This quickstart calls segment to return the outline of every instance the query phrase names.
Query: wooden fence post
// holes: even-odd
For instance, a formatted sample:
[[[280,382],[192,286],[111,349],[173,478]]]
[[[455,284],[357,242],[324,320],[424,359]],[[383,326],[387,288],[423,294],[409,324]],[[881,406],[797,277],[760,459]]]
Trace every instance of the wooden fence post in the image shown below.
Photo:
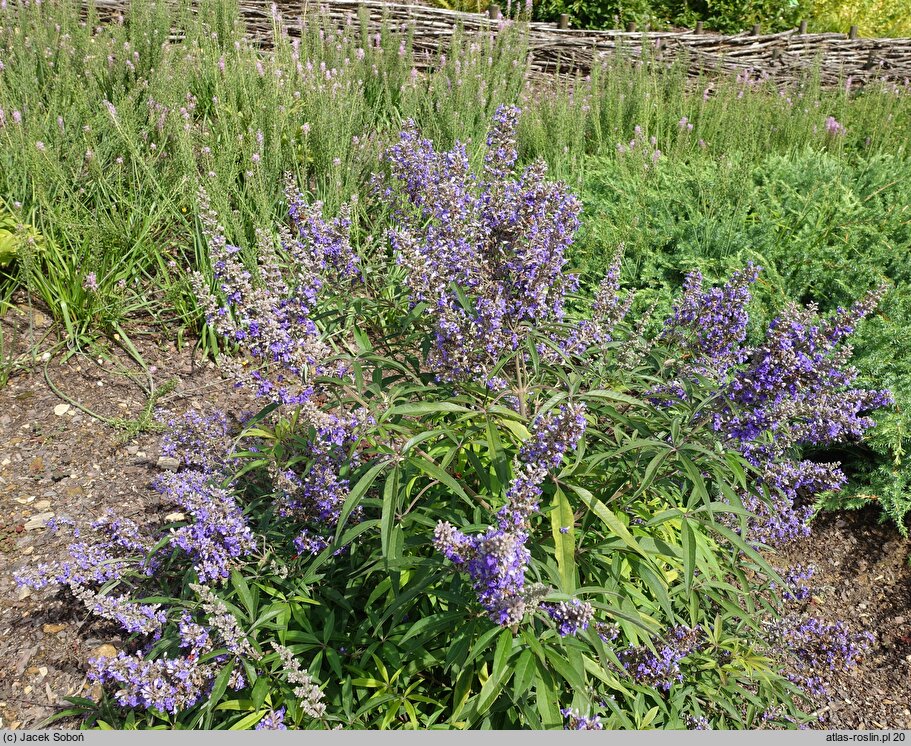
[[[569,14],[560,14],[558,24],[558,29],[569,29]]]
[[[493,4],[488,7],[488,14],[491,20],[498,20],[500,17],[500,6]]]
[[[703,21],[699,20],[696,24],[695,31],[694,33],[698,35],[703,33]]]
[[[853,40],[858,38],[858,26],[853,24],[850,28],[848,38]]]
[[[799,28],[798,33],[802,35],[807,33],[808,22],[805,20],[801,20],[799,26]]]
[[[627,32],[635,32],[636,30],[636,23],[634,22],[631,22],[627,23],[626,28]]]
[[[751,35],[753,36],[757,36],[760,34],[761,28],[760,24],[754,24],[751,30]]]

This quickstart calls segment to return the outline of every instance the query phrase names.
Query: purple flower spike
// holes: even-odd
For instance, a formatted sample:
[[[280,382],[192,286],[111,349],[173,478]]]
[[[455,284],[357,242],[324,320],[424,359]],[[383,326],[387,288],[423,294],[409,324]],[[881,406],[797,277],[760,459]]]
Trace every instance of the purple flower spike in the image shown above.
[[[398,141],[384,154],[394,184],[381,193],[395,208],[398,225],[389,235],[399,263],[405,270],[413,304],[425,302],[434,325],[435,342],[426,362],[442,381],[475,381],[497,384],[490,372],[504,353],[518,349],[530,326],[562,318],[565,293],[576,288],[576,278],[564,272],[566,250],[574,239],[581,205],[563,184],[546,181],[546,166],[540,161],[518,173],[515,133],[520,111],[514,107],[499,107],[490,130],[482,175],[472,173],[466,148],[460,143],[448,152],[437,152],[432,142],[421,138],[414,123],[409,120]]]

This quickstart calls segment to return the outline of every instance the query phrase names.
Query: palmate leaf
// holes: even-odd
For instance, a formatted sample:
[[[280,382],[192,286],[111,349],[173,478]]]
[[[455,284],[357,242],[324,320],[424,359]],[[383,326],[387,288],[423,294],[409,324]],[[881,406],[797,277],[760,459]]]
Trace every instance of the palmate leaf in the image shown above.
[[[636,576],[640,578],[664,611],[666,617],[672,624],[675,620],[675,614],[668,591],[667,583],[662,574],[655,570],[650,563],[631,557],[630,562]]]
[[[257,710],[241,718],[230,726],[229,730],[248,730],[262,719],[266,712]]]
[[[234,668],[234,662],[230,660],[225,666],[224,665],[215,679],[210,693],[208,698],[203,720],[205,729],[209,729],[212,723],[215,707],[219,704],[227,689],[228,683]]]

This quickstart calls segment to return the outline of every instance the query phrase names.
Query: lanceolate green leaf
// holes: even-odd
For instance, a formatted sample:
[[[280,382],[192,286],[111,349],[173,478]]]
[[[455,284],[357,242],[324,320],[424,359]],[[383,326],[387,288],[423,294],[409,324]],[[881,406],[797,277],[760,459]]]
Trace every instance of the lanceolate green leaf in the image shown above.
[[[551,673],[540,661],[536,661],[538,673],[535,684],[536,704],[543,726],[548,729],[558,728],[562,722],[560,711],[559,697],[553,684]]]
[[[599,500],[586,490],[577,486],[570,486],[580,497],[587,506],[604,524],[613,534],[621,539],[624,545],[647,560],[649,559],[648,555],[640,546],[634,537],[620,519]]]
[[[553,499],[553,509],[550,513],[552,533],[554,540],[557,560],[563,592],[569,594],[573,593],[577,584],[575,553],[575,520],[572,509],[564,492],[558,488],[555,492]]]
[[[394,559],[394,554],[391,550],[394,546],[393,534],[396,526],[397,512],[399,508],[399,482],[400,472],[399,468],[394,468],[391,473],[387,476],[383,492],[381,527],[381,547],[384,558]]]
[[[499,434],[493,421],[488,418],[487,427],[487,438],[490,451],[490,455],[499,484],[500,489],[505,490],[510,480],[510,473],[509,462]]]
[[[686,517],[681,517],[681,540],[684,556],[684,573],[685,591],[687,594],[691,593],[693,580],[696,566],[696,540],[691,526]]]
[[[335,534],[335,539],[337,543],[341,536],[348,518],[353,510],[382,471],[391,465],[390,461],[381,460],[370,468],[356,483],[349,492],[341,509]]]
[[[253,595],[244,577],[237,569],[231,570],[231,583],[248,613],[250,622],[256,617],[256,607]]]
[[[470,503],[470,499],[460,484],[449,474],[434,462],[422,457],[412,457],[407,458],[406,463],[413,466],[432,478],[440,482],[453,492]]]
[[[478,695],[475,711],[478,716],[485,714],[493,704],[503,688],[507,683],[512,672],[508,664],[513,646],[513,636],[511,631],[504,629],[500,633],[494,656],[491,673],[483,685]]]
[[[442,401],[440,402],[432,402],[401,404],[391,408],[386,412],[387,416],[401,415],[406,416],[416,416],[437,414],[458,413],[469,413],[473,411],[465,406],[451,402]]]

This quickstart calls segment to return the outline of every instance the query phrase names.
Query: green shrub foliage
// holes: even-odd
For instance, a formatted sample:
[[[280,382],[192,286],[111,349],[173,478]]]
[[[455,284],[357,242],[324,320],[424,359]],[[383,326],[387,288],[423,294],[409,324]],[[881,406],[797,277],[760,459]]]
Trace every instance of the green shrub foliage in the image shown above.
[[[732,158],[714,162],[704,158],[665,158],[653,165],[647,174],[629,157],[603,164],[599,172],[591,175],[585,200],[589,206],[588,239],[575,248],[574,261],[597,275],[610,262],[597,247],[603,242],[625,244],[625,278],[642,289],[642,298],[666,308],[683,274],[696,269],[716,281],[751,259],[765,268],[755,288],[754,316],[756,333],[790,298],[816,303],[825,312],[849,305],[856,294],[885,284],[890,288],[883,300],[880,314],[861,327],[854,339],[855,360],[864,381],[889,388],[897,398],[895,407],[878,415],[879,424],[862,444],[841,445],[824,456],[842,461],[852,478],[848,489],[826,496],[821,505],[834,508],[879,504],[885,516],[905,533],[911,505],[906,458],[909,446],[908,398],[911,394],[911,360],[903,336],[910,321],[908,252],[911,242],[908,214],[911,186],[903,176],[910,165],[906,157],[885,155],[849,156],[834,150],[807,149],[788,155],[769,155],[752,169]]]
[[[540,0],[535,6],[535,15],[542,20],[553,20],[562,13],[569,14],[574,26],[595,29],[621,28],[630,22],[638,23],[640,30],[647,24],[653,28],[673,26],[693,27],[697,21],[704,21],[707,28],[726,33],[740,33],[758,23],[768,33],[796,27],[802,19],[808,16],[812,3],[801,0],[700,0],[605,0]]]
[[[609,267],[592,301],[576,295],[565,257],[578,227],[579,201],[539,163],[519,169],[515,141],[518,110],[499,108],[477,168],[462,145],[441,151],[410,122],[386,153],[373,197],[393,211],[393,227],[386,238],[361,239],[348,205],[331,217],[291,188],[287,195],[291,223],[260,237],[257,267],[249,267],[204,198],[201,207],[215,283],[201,273],[192,280],[213,331],[236,344],[235,374],[269,403],[235,427],[221,414],[172,420],[162,446],[181,466],[157,481],[169,514],[164,525],[139,526],[110,514],[81,529],[65,561],[22,569],[18,581],[34,588],[62,585],[97,615],[133,634],[118,656],[90,661],[90,676],[105,687],[101,702],[73,701],[88,723],[131,727],[302,728],[619,728],[792,727],[805,721],[819,666],[851,665],[869,638],[805,616],[799,577],[780,577],[757,549],[803,530],[806,499],[841,477],[837,465],[801,459],[799,447],[860,437],[887,396],[855,387],[843,342],[876,301],[875,294],[831,317],[792,305],[769,325],[762,345],[747,342],[748,304],[759,269],[751,264],[714,289],[692,273],[657,335],[626,315],[633,299],[619,289],[619,256]]]

